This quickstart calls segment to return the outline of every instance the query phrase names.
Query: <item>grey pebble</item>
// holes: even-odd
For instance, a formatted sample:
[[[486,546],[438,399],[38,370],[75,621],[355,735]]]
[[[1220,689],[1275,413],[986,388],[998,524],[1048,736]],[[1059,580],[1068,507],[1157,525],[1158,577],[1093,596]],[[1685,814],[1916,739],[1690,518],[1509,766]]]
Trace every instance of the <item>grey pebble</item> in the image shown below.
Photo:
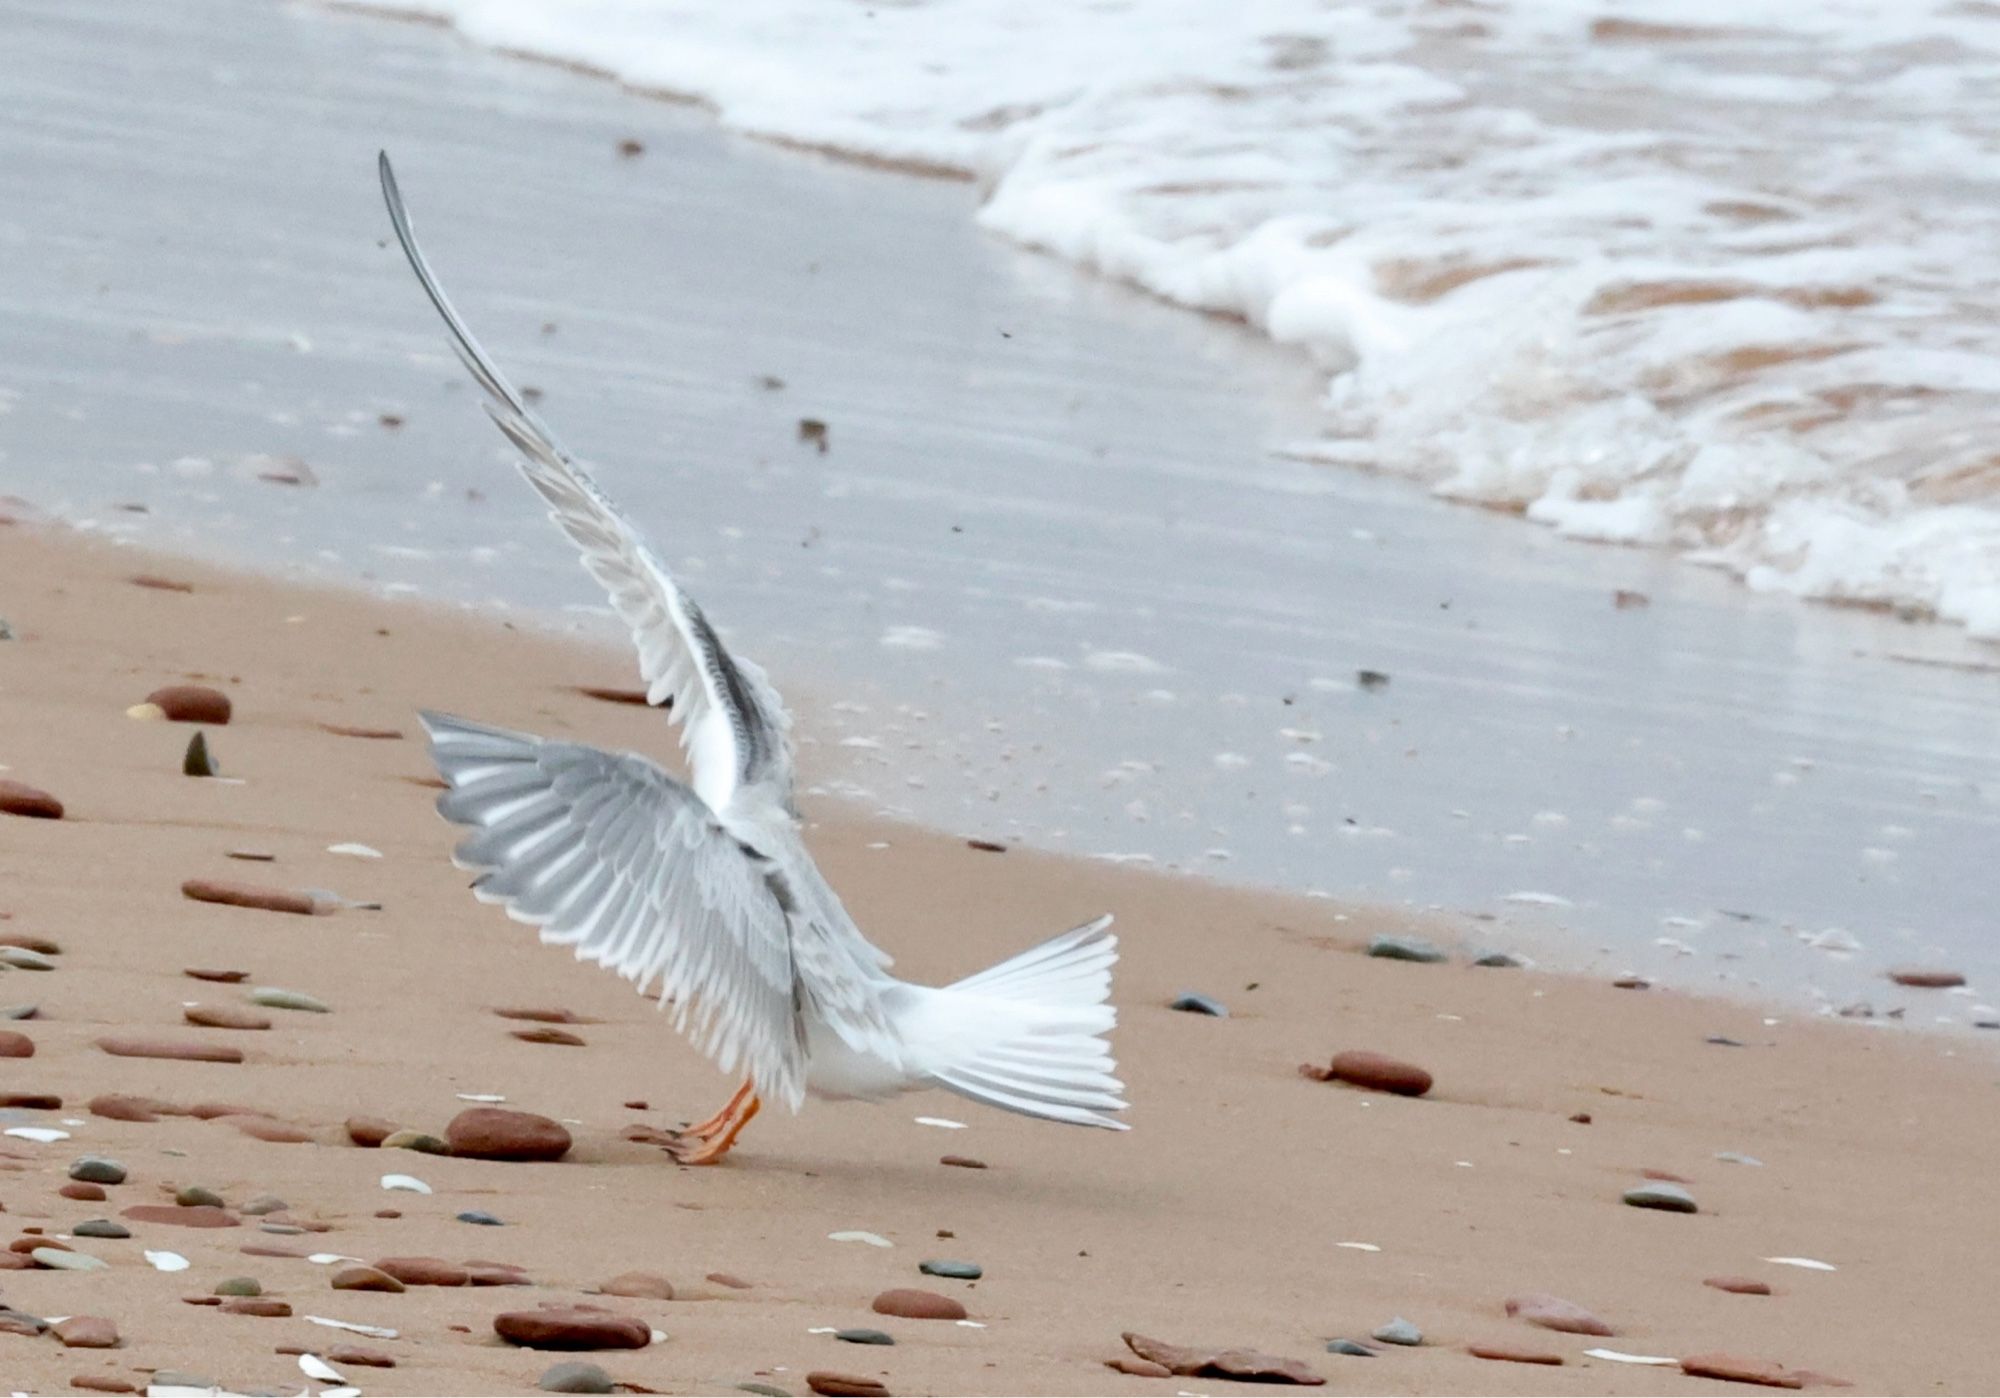
[[[103,1219],[91,1219],[78,1224],[71,1230],[74,1236],[113,1239],[126,1239],[132,1236],[130,1230],[123,1225],[111,1220]]]
[[[1668,1182],[1649,1182],[1648,1184],[1625,1191],[1622,1197],[1625,1204],[1635,1207],[1689,1214],[1698,1212],[1696,1201],[1686,1189]]]
[[[225,1201],[220,1194],[203,1186],[192,1185],[183,1187],[175,1193],[175,1204],[185,1207],[200,1206],[225,1207]]]
[[[1506,951],[1489,951],[1478,956],[1470,963],[1476,967],[1520,969],[1531,965],[1527,959]]]
[[[184,753],[183,774],[192,777],[213,777],[219,775],[219,768],[210,755],[204,734],[198,730],[191,739]]]
[[[1345,1338],[1337,1338],[1327,1342],[1326,1351],[1330,1353],[1359,1357],[1375,1357],[1376,1351],[1367,1346]]]
[[[251,1277],[236,1277],[226,1279],[215,1286],[213,1294],[218,1296],[239,1297],[254,1297],[261,1296],[263,1292],[260,1282]]]
[[[1397,1317],[1387,1324],[1378,1328],[1371,1333],[1371,1338],[1383,1343],[1404,1346],[1420,1346],[1423,1342],[1423,1334],[1417,1326],[1403,1317]]]
[[[760,1396],[760,1398],[793,1398],[788,1390],[774,1385],[753,1381],[736,1384],[736,1390]]]
[[[261,1231],[268,1234],[283,1236],[296,1236],[304,1234],[307,1230],[302,1226],[293,1224],[272,1222],[267,1222],[260,1225]]]
[[[983,1276],[983,1268],[977,1263],[951,1260],[926,1260],[919,1263],[919,1271],[928,1275],[953,1279],[976,1280]]]
[[[1170,1002],[1170,1009],[1214,1017],[1228,1017],[1229,1013],[1227,1008],[1221,1001],[1196,992],[1188,991],[1180,994]]]
[[[210,1378],[178,1371],[157,1370],[148,1379],[148,1387],[190,1389],[202,1392],[218,1389],[220,1385]]]
[[[36,1263],[52,1269],[82,1271],[106,1269],[109,1265],[101,1259],[85,1253],[46,1247],[34,1248],[30,1255]]]
[[[545,1391],[564,1393],[595,1394],[607,1394],[614,1391],[613,1381],[606,1371],[596,1364],[578,1361],[558,1363],[545,1371],[537,1385]]]
[[[456,1215],[457,1220],[463,1223],[486,1226],[503,1226],[503,1220],[488,1212],[476,1210],[462,1211]]]
[[[95,1155],[84,1155],[73,1162],[68,1171],[69,1178],[78,1181],[114,1185],[123,1183],[127,1177],[126,1167],[114,1159]]]
[[[281,1197],[266,1193],[255,1197],[241,1206],[239,1211],[242,1215],[255,1217],[286,1210],[289,1206]]]
[[[56,963],[48,957],[26,948],[10,946],[0,946],[0,964],[18,969],[33,971],[52,971],[56,969]]]
[[[38,1011],[38,1004],[29,1003],[0,1007],[0,1019],[9,1020],[27,1020],[35,1017]]]
[[[837,1331],[833,1338],[846,1342],[865,1345],[895,1345],[895,1340],[887,1332],[870,1328],[851,1328]]]
[[[1375,937],[1368,945],[1367,956],[1422,963],[1434,963],[1446,961],[1446,954],[1434,945],[1420,938],[1382,935]]]
[[[1717,1035],[1707,1037],[1704,1042],[1710,1046],[1743,1047],[1747,1046],[1744,1042],[1727,1036]]]
[[[252,990],[248,997],[252,1002],[265,1007],[320,1013],[331,1013],[331,1007],[311,995],[277,987],[259,987]]]

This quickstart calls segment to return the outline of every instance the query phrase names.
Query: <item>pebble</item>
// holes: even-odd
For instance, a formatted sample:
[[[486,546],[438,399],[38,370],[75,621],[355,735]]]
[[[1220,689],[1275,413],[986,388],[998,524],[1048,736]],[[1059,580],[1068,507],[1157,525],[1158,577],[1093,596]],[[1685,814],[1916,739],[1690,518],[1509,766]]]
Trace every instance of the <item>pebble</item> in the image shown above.
[[[61,1108],[63,1099],[56,1094],[28,1091],[20,1092],[0,1091],[0,1107],[38,1111],[55,1111]]]
[[[761,1398],[793,1398],[788,1390],[774,1385],[753,1381],[748,1381],[734,1385],[737,1390],[746,1393],[757,1395]]]
[[[201,968],[184,968],[183,975],[195,979],[209,982],[231,984],[239,983],[248,978],[249,972],[240,970]]]
[[[235,1214],[223,1208],[204,1205],[187,1207],[176,1205],[135,1205],[121,1211],[121,1216],[135,1221],[198,1228],[216,1228],[237,1226],[241,1221]]]
[[[502,1313],[493,1320],[494,1331],[508,1342],[530,1348],[563,1350],[640,1349],[651,1343],[651,1327],[635,1317],[580,1307],[552,1307],[538,1310]]]
[[[331,1013],[331,1007],[315,997],[301,992],[275,987],[258,987],[249,992],[248,998],[251,1002],[265,1007],[315,1013]]]
[[[1942,989],[1956,988],[1966,984],[1966,979],[1962,973],[1950,970],[1912,967],[1893,968],[1887,975],[1896,984],[1911,988]]]
[[[347,1119],[344,1128],[350,1140],[357,1145],[370,1148],[380,1147],[384,1140],[401,1129],[394,1123],[383,1119],[364,1116],[355,1116]]]
[[[212,1294],[223,1297],[258,1297],[262,1295],[261,1283],[251,1277],[237,1277],[224,1280],[216,1285]]]
[[[1739,1276],[1717,1276],[1704,1279],[1703,1285],[1732,1294],[1767,1296],[1772,1295],[1772,1288],[1767,1282],[1754,1278]]]
[[[21,782],[9,779],[0,779],[0,813],[32,818],[60,820],[64,814],[64,807],[61,801],[48,792]]]
[[[0,1020],[20,1021],[34,1018],[38,1012],[38,1005],[33,1003],[25,1003],[4,1006],[0,1006]]]
[[[224,1300],[220,1307],[221,1313],[265,1318],[289,1318],[293,1313],[289,1303],[271,1298],[256,1296],[245,1296]]]
[[[1362,1088],[1415,1097],[1424,1096],[1434,1084],[1431,1074],[1420,1067],[1372,1051],[1350,1050],[1335,1055],[1327,1068],[1321,1069],[1313,1065],[1301,1065],[1301,1074],[1320,1081],[1337,1080]]]
[[[562,1008],[518,1007],[499,1007],[492,1010],[495,1015],[502,1018],[550,1024],[586,1024],[596,1022]]]
[[[983,1276],[983,1268],[977,1263],[949,1260],[926,1260],[919,1263],[919,1271],[928,1275],[951,1279],[978,1280]]]
[[[830,1398],[887,1398],[888,1389],[875,1379],[829,1371],[809,1371],[806,1377],[808,1387],[815,1393]]]
[[[191,879],[182,883],[182,895],[192,900],[225,905],[314,916],[320,909],[310,894],[219,880]]]
[[[896,1343],[893,1337],[883,1330],[869,1328],[849,1328],[834,1331],[834,1339],[856,1344],[892,1346]]]
[[[73,1162],[68,1171],[69,1176],[72,1180],[111,1185],[122,1184],[127,1178],[126,1166],[111,1158],[94,1155],[84,1155]]]
[[[95,1043],[103,1052],[115,1056],[238,1064],[244,1060],[242,1050],[235,1047],[194,1042],[154,1039],[141,1036],[112,1035],[99,1038]]]
[[[455,1154],[480,1159],[512,1161],[552,1161],[561,1159],[571,1148],[572,1136],[560,1123],[537,1114],[490,1107],[473,1107],[460,1112],[446,1127],[446,1138]]]
[[[189,1025],[251,1031],[270,1030],[273,1022],[267,1017],[236,1006],[197,1004],[184,1007],[183,1018]]]
[[[1182,993],[1170,1002],[1169,1009],[1213,1017],[1229,1017],[1229,1011],[1221,1001],[1196,992],[1188,991]]]
[[[254,1197],[240,1207],[239,1212],[246,1216],[259,1217],[284,1211],[289,1207],[285,1201],[277,1196],[269,1194],[263,1194]]]
[[[116,1325],[106,1317],[72,1316],[54,1324],[50,1329],[66,1348],[114,1348],[120,1343]]]
[[[77,1224],[71,1231],[75,1236],[114,1239],[126,1239],[132,1236],[129,1229],[110,1219],[91,1219]]]
[[[1613,980],[1612,984],[1614,988],[1630,990],[1645,990],[1651,988],[1651,982],[1643,977],[1628,975]]]
[[[540,1388],[548,1392],[589,1394],[608,1394],[615,1391],[612,1379],[604,1369],[592,1363],[571,1361],[554,1365],[544,1372],[538,1382]]]
[[[527,1043],[567,1046],[586,1046],[586,1041],[579,1036],[564,1030],[545,1026],[539,1028],[510,1031],[512,1037]]]
[[[406,1289],[404,1282],[373,1266],[352,1266],[336,1272],[329,1281],[333,1289],[343,1290],[400,1293]]]
[[[185,776],[202,778],[215,777],[220,771],[209,752],[204,733],[198,730],[190,740],[184,754],[182,771]]]
[[[102,1260],[84,1253],[47,1246],[34,1248],[29,1255],[37,1264],[51,1269],[83,1271],[105,1269],[109,1265]]]
[[[501,1219],[488,1212],[476,1210],[461,1211],[456,1216],[457,1221],[469,1224],[485,1226],[504,1226]]]
[[[1477,1358],[1500,1361],[1542,1365],[1562,1365],[1566,1362],[1562,1355],[1548,1351],[1536,1350],[1509,1343],[1474,1343],[1467,1346],[1467,1352]]]
[[[1377,1351],[1367,1346],[1345,1338],[1337,1338],[1327,1342],[1326,1348],[1327,1352],[1354,1357],[1375,1357]]]
[[[1213,1349],[1174,1345],[1130,1331],[1122,1333],[1123,1342],[1139,1357],[1160,1365],[1177,1375],[1231,1378],[1248,1382],[1287,1383],[1313,1386],[1323,1384],[1324,1378],[1298,1360],[1241,1347]]]
[[[675,1293],[671,1282],[663,1275],[642,1271],[630,1271],[609,1279],[598,1288],[601,1293],[615,1296],[673,1301]]]
[[[1399,1317],[1371,1332],[1371,1338],[1383,1343],[1404,1346],[1420,1346],[1423,1342],[1423,1334],[1417,1326],[1403,1318]]]
[[[1367,956],[1419,963],[1437,963],[1447,960],[1446,953],[1431,943],[1420,938],[1383,935],[1373,938],[1367,948]]]
[[[468,1285],[470,1278],[467,1269],[440,1258],[425,1256],[379,1258],[374,1265],[377,1270],[408,1286],[432,1286],[455,1287]]]
[[[709,1282],[732,1289],[745,1290],[752,1288],[753,1283],[728,1273],[718,1272],[711,1272],[704,1278]]]
[[[1797,1389],[1803,1387],[1803,1380],[1776,1363],[1717,1353],[1684,1357],[1679,1362],[1683,1373],[1693,1376],[1765,1386]]]
[[[879,1314],[909,1319],[925,1319],[962,1320],[967,1318],[966,1308],[955,1299],[924,1290],[911,1288],[894,1288],[876,1295],[870,1308]]]
[[[350,1344],[341,1344],[331,1347],[325,1354],[325,1358],[334,1363],[367,1367],[396,1368],[396,1359],[384,1352]]]
[[[28,1058],[34,1056],[35,1044],[27,1035],[12,1031],[0,1030],[0,1058]]]
[[[175,1203],[184,1206],[211,1206],[219,1208],[224,1207],[226,1201],[215,1191],[199,1185],[188,1185],[178,1190],[175,1195]]]
[[[984,1170],[988,1168],[986,1162],[978,1159],[966,1156],[953,1154],[948,1154],[940,1157],[940,1164],[953,1167]]]
[[[1476,967],[1518,969],[1527,967],[1530,963],[1524,958],[1506,951],[1492,951],[1481,954],[1470,963]]]
[[[392,1133],[378,1142],[381,1149],[404,1149],[427,1154],[446,1156],[453,1154],[453,1148],[445,1140],[430,1134],[408,1129],[402,1129]]]
[[[107,1200],[107,1194],[101,1185],[85,1182],[72,1182],[62,1186],[58,1193],[63,1197],[78,1201],[99,1202]]]
[[[1584,1308],[1562,1298],[1544,1293],[1526,1293],[1506,1299],[1505,1310],[1508,1315],[1543,1328],[1560,1332],[1605,1337],[1616,1336],[1617,1330]]]
[[[1622,1197],[1624,1203],[1634,1207],[1690,1214],[1698,1212],[1696,1201],[1686,1189],[1672,1183],[1656,1182],[1625,1191]]]
[[[145,703],[155,706],[167,721],[205,723],[221,726],[229,724],[233,705],[227,695],[210,687],[195,685],[171,685],[157,689],[145,697]]]
[[[135,1394],[141,1391],[137,1384],[115,1376],[89,1375],[74,1375],[69,1381],[72,1388],[85,1391],[115,1394]]]

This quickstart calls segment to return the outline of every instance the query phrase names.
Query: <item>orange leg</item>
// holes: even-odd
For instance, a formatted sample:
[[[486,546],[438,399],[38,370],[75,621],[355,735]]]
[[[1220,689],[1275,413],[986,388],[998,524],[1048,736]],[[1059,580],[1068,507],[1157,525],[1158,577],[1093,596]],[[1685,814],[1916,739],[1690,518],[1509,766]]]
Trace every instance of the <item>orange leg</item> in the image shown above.
[[[761,1109],[760,1099],[747,1083],[739,1096],[741,1105],[734,1105],[723,1127],[718,1131],[700,1139],[700,1144],[691,1146],[677,1144],[667,1147],[678,1163],[685,1165],[706,1165],[718,1162],[728,1153],[740,1133]]]
[[[673,1134],[698,1138],[704,1141],[713,1137],[726,1128],[733,1115],[741,1109],[744,1102],[753,1092],[753,1085],[747,1080],[711,1118]]]

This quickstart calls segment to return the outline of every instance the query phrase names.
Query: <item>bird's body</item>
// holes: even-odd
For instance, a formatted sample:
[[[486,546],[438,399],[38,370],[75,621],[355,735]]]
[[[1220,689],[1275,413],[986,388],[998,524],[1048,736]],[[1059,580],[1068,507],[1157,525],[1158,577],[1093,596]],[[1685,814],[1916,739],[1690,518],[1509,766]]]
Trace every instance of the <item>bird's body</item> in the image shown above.
[[[788,715],[763,670],[729,653],[693,599],[487,358],[451,306],[417,246],[385,155],[380,166],[385,197],[405,254],[447,326],[458,354],[488,396],[487,412],[521,453],[521,468],[632,631],[651,704],[667,706],[680,731],[691,779],[684,784],[646,757],[534,737],[435,713],[422,716],[446,790],[439,812],[470,829],[454,860],[481,873],[474,892],[559,943],[672,1002],[675,1024],[727,1072],[742,1070],[747,1081],[721,1113],[684,1133],[677,1156],[693,1164],[719,1159],[766,1096],[797,1110],[806,1095],[872,1101],[931,1086],[1042,1119],[1119,1129],[1124,1100],[1104,1036],[1116,1021],[1107,999],[1117,944],[1106,915],[949,987],[916,986],[890,974],[891,958],[862,935],[806,850],[794,804]]]

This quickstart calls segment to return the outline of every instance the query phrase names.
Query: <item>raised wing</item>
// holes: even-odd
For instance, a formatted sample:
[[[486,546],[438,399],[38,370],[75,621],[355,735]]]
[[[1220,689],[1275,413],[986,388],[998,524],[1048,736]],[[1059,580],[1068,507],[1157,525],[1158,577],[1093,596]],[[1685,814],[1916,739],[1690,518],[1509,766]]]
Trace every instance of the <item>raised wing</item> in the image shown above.
[[[674,1026],[727,1073],[742,1067],[761,1093],[797,1109],[804,1096],[804,1045],[799,974],[794,963],[786,886],[775,867],[727,832],[700,798],[647,759],[533,737],[429,712],[421,715],[438,769],[450,787],[437,801],[440,814],[473,830],[455,850],[454,862],[480,873],[473,892],[539,930],[542,942],[573,946],[577,957],[618,972],[646,995],[658,981],[661,1002],[674,1001]]]
[[[603,585],[636,644],[650,703],[671,705],[697,793],[714,811],[724,811],[740,787],[769,785],[782,805],[789,805],[793,783],[788,714],[761,668],[730,656],[698,607],[619,510],[523,400],[471,335],[436,279],[415,238],[387,156],[378,157],[382,189],[397,236],[415,274],[449,330],[454,350],[487,395],[486,411],[521,454],[520,471],[549,505],[550,515],[581,552],[584,567]]]

